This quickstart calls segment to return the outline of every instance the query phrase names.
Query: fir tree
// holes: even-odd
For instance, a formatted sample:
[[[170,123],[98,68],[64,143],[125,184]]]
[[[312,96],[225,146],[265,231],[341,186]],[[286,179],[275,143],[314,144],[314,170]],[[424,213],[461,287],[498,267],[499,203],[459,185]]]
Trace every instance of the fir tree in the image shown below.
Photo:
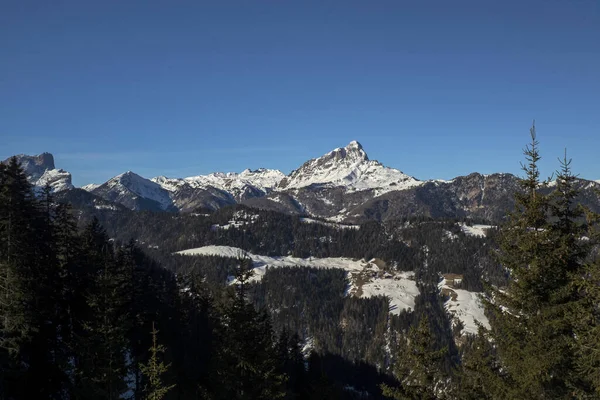
[[[503,383],[500,377],[502,374],[500,365],[497,359],[494,347],[491,342],[485,328],[479,326],[478,334],[465,350],[460,371],[458,384],[454,389],[457,398],[467,400],[493,400],[499,398],[506,398],[506,393],[503,392]]]
[[[223,398],[232,399],[274,399],[283,397],[285,377],[278,371],[274,339],[269,316],[264,312],[257,312],[247,298],[249,280],[253,273],[251,266],[251,260],[247,258],[240,258],[235,277],[235,292],[229,304],[225,307],[222,336],[223,340],[220,361],[221,382],[225,385]]]
[[[278,339],[276,347],[277,358],[279,362],[279,371],[286,376],[286,392],[285,399],[297,399],[304,398],[307,392],[307,386],[308,384],[305,367],[305,361],[301,349],[300,340],[297,334],[291,334],[285,327],[281,332]]]
[[[103,228],[94,220],[86,229],[84,234],[86,259],[88,274],[85,281],[86,293],[85,297],[87,310],[77,339],[78,355],[80,359],[78,374],[78,392],[80,396],[92,399],[118,399],[127,387],[126,376],[129,368],[126,362],[127,346],[127,334],[129,317],[127,307],[127,275],[115,260],[113,249]]]
[[[534,127],[531,132],[532,143],[524,151],[528,163],[523,168],[526,176],[521,181],[522,192],[515,194],[516,209],[500,232],[500,261],[510,274],[509,286],[502,289],[489,286],[486,307],[490,317],[491,330],[489,336],[492,341],[499,366],[495,361],[480,364],[480,378],[484,377],[480,386],[486,387],[494,398],[572,398],[575,392],[587,392],[575,370],[576,356],[573,350],[576,337],[572,317],[577,298],[573,283],[583,272],[584,261],[590,245],[580,239],[586,228],[579,220],[583,212],[573,203],[577,196],[569,161],[565,158],[561,163],[562,167],[557,176],[556,191],[550,196],[543,194],[545,184],[539,180],[538,162],[540,158]]]
[[[394,376],[401,382],[401,387],[397,388],[386,385],[382,385],[384,395],[401,400],[406,400],[410,399],[419,400],[437,399],[440,391],[440,385],[444,375],[442,365],[447,348],[436,349],[430,325],[427,317],[423,317],[416,327],[411,327],[407,337],[399,347],[398,358],[393,368]]]
[[[573,391],[578,398],[600,398],[600,269],[600,256],[598,248],[600,241],[600,215],[586,211],[586,218],[588,225],[587,240],[595,245],[580,272],[574,275],[573,288],[575,298],[574,306],[570,315],[574,328],[574,338],[573,349],[575,358],[574,368],[580,383]]]
[[[176,386],[174,385],[165,385],[163,381],[163,375],[168,372],[170,365],[165,365],[163,361],[159,359],[161,354],[165,352],[165,346],[157,344],[157,338],[158,332],[152,323],[152,345],[149,350],[150,354],[150,358],[146,364],[140,365],[140,369],[142,373],[146,378],[148,382],[144,390],[145,398],[149,400],[162,400],[168,392]]]

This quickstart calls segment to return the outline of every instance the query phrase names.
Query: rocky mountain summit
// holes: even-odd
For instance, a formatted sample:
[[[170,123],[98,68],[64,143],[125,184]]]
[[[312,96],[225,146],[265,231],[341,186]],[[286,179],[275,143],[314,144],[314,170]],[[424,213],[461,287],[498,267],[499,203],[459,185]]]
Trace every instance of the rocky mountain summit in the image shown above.
[[[19,161],[25,172],[31,184],[38,190],[49,184],[53,192],[58,192],[71,189],[73,188],[71,174],[63,169],[56,169],[53,155],[49,153],[43,153],[39,155],[33,156],[21,154],[14,156]],[[2,163],[8,163],[10,159],[2,161]]]
[[[310,187],[317,188],[325,188],[342,187],[349,191],[357,191],[378,189],[379,194],[395,190],[400,190],[422,184],[422,182],[395,169],[386,167],[377,161],[370,160],[360,143],[353,141],[343,148],[338,148],[320,157],[308,161],[279,182],[276,189],[280,191]]]

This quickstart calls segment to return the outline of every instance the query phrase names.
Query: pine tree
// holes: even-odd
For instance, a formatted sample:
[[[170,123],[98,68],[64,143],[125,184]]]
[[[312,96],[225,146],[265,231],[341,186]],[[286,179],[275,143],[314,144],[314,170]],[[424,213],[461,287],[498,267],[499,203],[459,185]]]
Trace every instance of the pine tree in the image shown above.
[[[60,285],[54,288],[54,294],[57,298],[56,306],[58,319],[57,336],[63,347],[63,352],[60,356],[63,371],[67,375],[70,397],[72,397],[73,384],[75,383],[75,363],[76,359],[74,335],[78,308],[84,300],[77,279],[78,274],[82,269],[81,262],[81,242],[77,231],[77,227],[69,206],[64,204],[57,204],[55,207],[53,225],[53,234],[54,250],[56,254],[56,263],[58,278]]]
[[[128,330],[129,317],[127,306],[127,275],[121,266],[116,262],[112,246],[109,242],[106,233],[95,218],[86,229],[84,234],[87,274],[84,279],[86,315],[81,316],[82,321],[77,340],[77,351],[79,359],[77,392],[79,396],[92,399],[118,399],[127,388],[126,378],[128,370],[126,356],[128,351],[126,334]]]
[[[64,370],[66,363],[64,343],[58,341],[59,309],[54,290],[60,288],[61,282],[57,279],[56,256],[54,250],[51,212],[52,198],[48,187],[41,192],[41,201],[37,200],[23,170],[13,157],[1,171],[0,202],[0,296],[0,345],[5,351],[4,357],[7,386],[16,381],[17,392],[7,389],[9,395],[20,397],[33,397],[56,398],[62,392],[67,380]]]
[[[454,389],[457,398],[467,400],[493,400],[499,398],[506,398],[506,393],[503,393],[503,383],[500,377],[502,373],[494,348],[485,329],[479,325],[478,335],[474,338],[473,342],[468,345],[463,356],[458,385]]]
[[[422,317],[416,327],[412,326],[405,340],[399,345],[398,358],[393,368],[394,376],[400,381],[401,387],[397,388],[386,385],[382,385],[384,395],[400,400],[406,400],[410,399],[419,400],[437,399],[440,391],[440,384],[444,375],[442,365],[447,348],[436,349],[430,325],[427,317]]]
[[[224,310],[224,316],[222,337],[223,339],[220,357],[220,379],[224,386],[223,398],[232,399],[272,399],[281,398],[285,395],[284,388],[285,378],[278,370],[274,339],[269,317],[266,312],[257,312],[247,299],[249,279],[252,277],[251,260],[247,258],[240,258],[235,277],[235,292],[229,303]]]
[[[6,350],[9,354],[14,355],[19,353],[22,345],[30,338],[34,329],[31,312],[29,286],[33,278],[31,272],[34,261],[34,241],[35,201],[31,186],[15,157],[12,157],[7,166],[2,168],[2,184],[0,188],[0,239],[1,243],[0,250],[0,308],[1,328],[0,347]]]
[[[573,391],[576,398],[600,398],[600,268],[600,252],[597,247],[600,242],[600,214],[593,213],[588,210],[585,215],[588,223],[588,230],[587,235],[588,243],[595,244],[595,249],[591,251],[579,273],[573,275],[573,283],[572,287],[575,299],[574,306],[570,315],[574,328],[574,337],[573,350],[575,358],[574,369],[579,379],[578,384]]]
[[[165,352],[165,346],[157,344],[157,338],[158,332],[152,323],[152,345],[149,350],[150,354],[150,358],[146,364],[140,365],[140,369],[142,373],[146,378],[148,382],[144,390],[145,398],[149,400],[162,400],[168,392],[176,386],[174,385],[165,385],[162,379],[163,375],[168,372],[170,365],[165,365],[164,362],[159,359],[159,355]]]
[[[33,312],[30,286],[32,281],[32,273],[34,258],[34,252],[31,245],[34,241],[35,200],[29,183],[17,160],[13,156],[7,165],[0,164],[0,351],[2,392],[5,397],[21,397],[23,393],[23,386],[27,380],[29,357],[31,353],[28,345],[36,330]]]
[[[279,335],[276,347],[276,352],[279,365],[279,371],[286,376],[286,392],[285,399],[297,399],[304,398],[307,392],[307,387],[308,383],[306,374],[305,361],[301,349],[299,336],[295,333],[291,336],[285,327]]]
[[[490,317],[491,330],[489,334],[497,359],[479,365],[481,382],[479,386],[488,388],[494,398],[572,398],[574,393],[587,391],[574,367],[577,361],[573,348],[577,343],[572,318],[578,296],[574,288],[574,280],[582,276],[585,258],[590,245],[581,239],[587,227],[579,221],[583,211],[574,203],[578,193],[575,187],[575,179],[570,170],[570,160],[563,159],[557,177],[556,189],[551,196],[542,193],[546,186],[540,179],[537,164],[540,159],[534,126],[531,130],[532,143],[524,151],[528,163],[523,168],[526,177],[521,180],[521,192],[515,195],[516,209],[509,217],[508,223],[500,230],[500,262],[510,274],[509,286],[502,289],[489,286],[486,307]]]

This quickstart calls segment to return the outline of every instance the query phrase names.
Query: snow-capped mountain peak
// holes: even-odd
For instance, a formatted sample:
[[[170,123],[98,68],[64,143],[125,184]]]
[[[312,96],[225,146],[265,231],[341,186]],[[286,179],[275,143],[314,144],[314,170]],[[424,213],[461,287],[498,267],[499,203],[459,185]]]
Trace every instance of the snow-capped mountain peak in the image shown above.
[[[57,192],[73,188],[71,181],[71,174],[63,169],[56,169],[53,154],[45,152],[35,156],[20,154],[15,156],[27,176],[30,183],[38,190],[47,185],[51,187],[52,191]],[[1,163],[8,163],[9,158]]]
[[[161,176],[152,179],[152,181],[171,193],[179,193],[186,190],[212,190],[216,189],[228,193],[237,201],[250,197],[257,197],[265,195],[272,191],[275,187],[285,176],[281,171],[262,168],[255,170],[246,169],[240,173],[229,172],[225,173],[221,172],[217,172],[206,175],[201,175],[184,178],[169,178]]]
[[[354,162],[369,161],[369,159],[361,144],[357,141],[352,141],[345,147],[341,148],[337,148],[330,152],[320,158],[328,157],[337,160],[345,160],[350,163],[350,162]]]
[[[112,178],[108,181],[93,190],[94,193],[106,198],[111,201],[122,202],[125,198],[129,200],[137,200],[138,197],[156,202],[162,210],[166,210],[172,207],[173,203],[168,192],[156,183],[141,176],[131,171],[128,171]]]
[[[297,189],[314,185],[319,186],[334,187],[338,186],[345,187],[350,191],[377,189],[379,193],[406,188],[420,184],[420,182],[398,170],[386,167],[377,161],[369,159],[361,144],[356,141],[352,141],[345,147],[336,149],[320,157],[308,161],[280,182],[277,189],[282,190]]]

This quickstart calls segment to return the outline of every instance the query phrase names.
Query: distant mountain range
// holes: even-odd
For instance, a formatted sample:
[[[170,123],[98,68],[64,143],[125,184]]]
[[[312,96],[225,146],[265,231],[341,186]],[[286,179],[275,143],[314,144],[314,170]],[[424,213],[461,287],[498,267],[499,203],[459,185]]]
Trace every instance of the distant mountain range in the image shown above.
[[[33,185],[40,187],[49,184],[59,196],[80,205],[119,209],[191,212],[201,210],[215,210],[224,206],[241,203],[260,208],[296,214],[303,214],[341,222],[361,222],[367,220],[384,220],[407,216],[423,215],[432,217],[469,218],[500,220],[513,205],[513,195],[517,188],[518,178],[512,174],[500,173],[486,175],[474,173],[447,181],[439,180],[421,181],[369,158],[360,143],[352,141],[345,147],[335,149],[320,157],[309,160],[286,176],[282,171],[269,169],[247,170],[240,173],[216,173],[185,178],[169,178],[162,176],[148,179],[129,171],[114,177],[102,184],[92,184],[76,190],[71,183],[71,173],[55,168],[53,156],[47,152],[37,156],[17,155]],[[581,201],[595,209],[600,209],[600,199],[597,191],[600,187],[600,182],[581,179],[577,182],[582,190]]]

